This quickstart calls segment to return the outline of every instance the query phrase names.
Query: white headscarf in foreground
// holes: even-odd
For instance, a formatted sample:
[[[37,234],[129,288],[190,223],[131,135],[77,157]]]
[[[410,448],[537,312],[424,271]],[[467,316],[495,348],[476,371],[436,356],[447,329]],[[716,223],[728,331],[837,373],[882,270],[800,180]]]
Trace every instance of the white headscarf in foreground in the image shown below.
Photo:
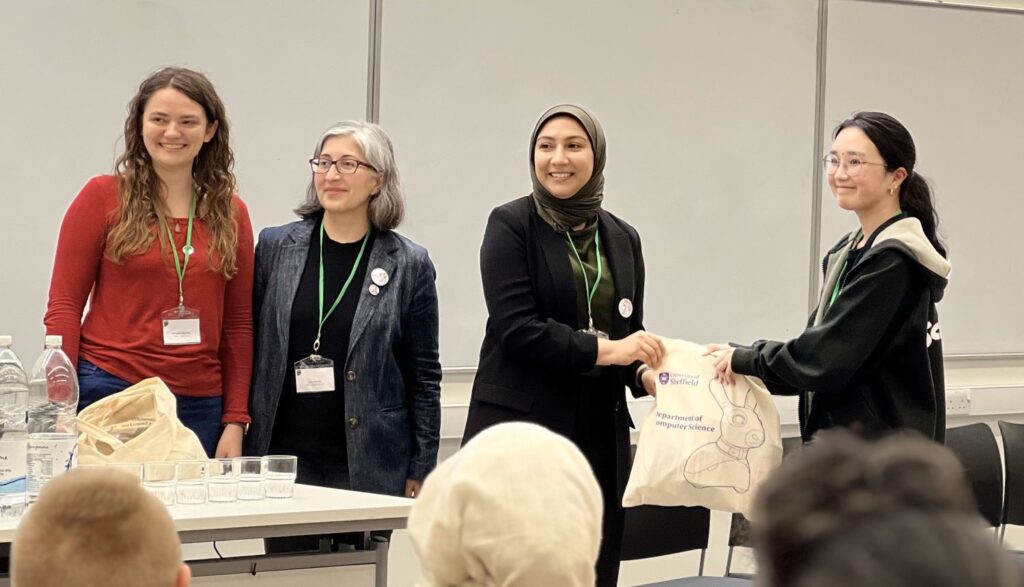
[[[487,428],[441,465],[427,478],[409,516],[408,529],[421,564],[420,587],[533,587],[549,585],[564,587],[592,587],[595,581],[594,566],[599,551],[602,505],[600,489],[585,458],[570,441],[542,427],[525,423],[509,423]]]

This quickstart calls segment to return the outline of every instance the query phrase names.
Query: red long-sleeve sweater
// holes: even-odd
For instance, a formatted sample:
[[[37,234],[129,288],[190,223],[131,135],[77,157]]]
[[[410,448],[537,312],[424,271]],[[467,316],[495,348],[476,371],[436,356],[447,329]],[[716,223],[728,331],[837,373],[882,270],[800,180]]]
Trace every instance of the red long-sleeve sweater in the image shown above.
[[[107,235],[118,219],[119,200],[115,176],[98,176],[89,181],[71,204],[61,226],[44,322],[48,334],[62,335],[64,351],[76,364],[80,356],[115,376],[133,382],[157,375],[178,395],[196,397],[223,396],[222,422],[249,423],[248,402],[253,350],[252,303],[253,265],[253,233],[247,208],[240,198],[233,197],[237,227],[237,273],[229,280],[210,268],[208,250],[210,236],[203,221],[197,218],[193,223],[192,253],[183,283],[185,305],[200,311],[201,344],[196,345],[164,346],[161,313],[178,306],[178,280],[169,250],[162,253],[158,238],[144,254],[125,257],[119,265],[104,255]],[[186,238],[187,218],[169,219],[179,257]],[[83,322],[82,317],[87,299],[91,304]]]

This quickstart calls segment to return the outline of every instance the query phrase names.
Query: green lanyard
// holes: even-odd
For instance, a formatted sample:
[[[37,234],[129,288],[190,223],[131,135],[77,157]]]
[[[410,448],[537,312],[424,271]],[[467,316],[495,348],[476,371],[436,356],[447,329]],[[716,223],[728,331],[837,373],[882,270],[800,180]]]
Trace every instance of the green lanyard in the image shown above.
[[[321,333],[323,325],[339,304],[346,292],[355,276],[364,253],[372,228],[368,228],[363,240],[358,254],[348,277],[344,283],[336,299],[325,316],[323,308],[324,302],[324,275],[323,246],[324,232],[323,223],[321,220],[320,231],[319,274],[319,289],[318,304],[319,322],[317,336],[313,346],[313,350],[314,354],[318,351],[320,344]]]
[[[193,223],[196,200],[195,190],[193,188],[189,211],[186,238],[186,242],[182,249],[184,257],[183,264],[179,259],[173,236],[169,224],[165,222],[165,226],[169,238],[169,242],[174,257],[176,273],[178,278],[179,286],[179,312],[183,314],[184,307],[183,294],[183,283],[185,272],[187,268],[189,260],[194,250],[191,244],[192,240]]]
[[[600,246],[599,229],[595,233],[595,250],[597,258],[597,272],[595,282],[592,287],[590,286],[582,260],[576,247],[570,235],[569,231],[566,231],[566,235],[572,249],[580,265],[580,269],[583,276],[586,294],[588,315],[588,322],[589,328],[593,329],[593,320],[591,308],[592,299],[595,294],[602,277],[603,271],[600,250]]]
[[[837,280],[829,302],[829,307],[834,303],[840,292],[842,280],[847,267],[847,261],[844,260],[843,266],[837,278]]]

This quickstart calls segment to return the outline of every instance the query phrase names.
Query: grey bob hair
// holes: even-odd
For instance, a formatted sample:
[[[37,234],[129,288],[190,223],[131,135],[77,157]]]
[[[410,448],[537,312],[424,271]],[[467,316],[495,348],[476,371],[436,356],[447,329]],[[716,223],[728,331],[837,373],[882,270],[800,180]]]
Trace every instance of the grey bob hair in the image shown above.
[[[371,196],[368,211],[369,220],[374,227],[381,230],[390,230],[396,228],[404,217],[405,207],[398,170],[394,155],[392,141],[382,127],[373,123],[349,120],[336,123],[324,131],[317,141],[313,154],[314,158],[319,157],[324,144],[329,138],[343,136],[352,136],[362,151],[368,163],[378,171],[382,178],[381,188],[377,194]],[[312,176],[304,200],[293,212],[303,218],[309,218],[322,214],[323,210],[318,198]]]

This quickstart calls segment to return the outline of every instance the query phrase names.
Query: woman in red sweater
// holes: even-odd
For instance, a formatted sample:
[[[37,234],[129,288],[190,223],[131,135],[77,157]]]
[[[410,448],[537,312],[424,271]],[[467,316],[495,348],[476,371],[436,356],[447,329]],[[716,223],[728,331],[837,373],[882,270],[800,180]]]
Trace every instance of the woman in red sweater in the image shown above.
[[[159,376],[177,396],[178,418],[198,435],[209,456],[236,456],[241,454],[242,435],[250,420],[247,409],[252,359],[252,316],[253,234],[247,209],[237,195],[225,108],[209,80],[202,74],[183,68],[164,68],[147,77],[131,101],[124,131],[125,151],[116,162],[114,175],[94,177],[84,186],[67,211],[60,230],[45,319],[46,332],[63,336],[65,351],[77,365],[81,391],[79,409],[148,377]],[[90,308],[82,319],[87,300]]]

